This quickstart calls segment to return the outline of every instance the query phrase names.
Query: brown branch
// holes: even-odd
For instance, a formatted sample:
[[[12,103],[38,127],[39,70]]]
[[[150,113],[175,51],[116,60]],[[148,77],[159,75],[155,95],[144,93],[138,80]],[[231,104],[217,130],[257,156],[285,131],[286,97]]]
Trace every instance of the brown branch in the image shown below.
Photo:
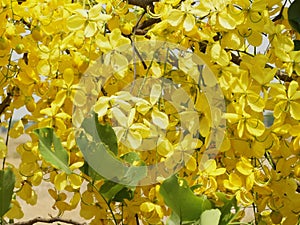
[[[135,30],[135,34],[140,35],[146,35],[147,34],[147,30],[137,29]]]
[[[74,221],[70,219],[65,219],[57,217],[49,218],[49,219],[38,217],[27,221],[14,223],[11,225],[33,225],[33,224],[41,222],[46,223],[50,223],[61,222],[76,225],[87,225],[87,223],[81,223]]]
[[[161,20],[162,19],[158,19],[150,18],[150,19],[143,21],[144,22],[140,24],[137,28],[138,29],[144,29],[149,27],[155,24],[155,23],[159,23]]]
[[[275,75],[275,79],[276,78],[284,82],[291,82],[292,80],[296,80],[297,76],[287,76],[289,75],[283,72],[278,69],[278,70]],[[240,65],[241,61],[242,61],[240,57],[231,52],[231,60],[234,64],[239,65]],[[265,68],[269,68],[273,69],[274,67],[268,64],[266,64]]]
[[[272,19],[272,22],[276,22],[276,21],[281,19],[282,18],[284,9],[286,4],[287,4],[287,0],[285,0],[284,4],[282,6],[280,11],[278,15]]]
[[[150,6],[150,8],[153,8],[153,2],[157,2],[160,0],[128,0],[128,4],[134,5],[138,6],[142,8],[146,11],[147,10],[147,6]]]
[[[0,115],[3,113],[7,106],[8,107],[10,105],[12,98],[12,94],[10,93],[8,93],[6,97],[2,102],[0,105]]]

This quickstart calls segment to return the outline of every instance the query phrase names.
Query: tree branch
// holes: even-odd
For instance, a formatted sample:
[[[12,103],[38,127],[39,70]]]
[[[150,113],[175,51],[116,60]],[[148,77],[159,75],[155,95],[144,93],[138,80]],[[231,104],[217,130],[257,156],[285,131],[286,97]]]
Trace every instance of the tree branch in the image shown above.
[[[157,19],[151,18],[150,19],[143,21],[144,22],[137,26],[137,29],[142,29],[142,30],[151,26],[156,23],[158,23],[162,20],[161,19]]]
[[[284,82],[291,82],[292,80],[296,80],[296,77],[298,76],[287,76],[289,75],[285,73],[279,70],[278,70],[275,75],[275,79],[276,78]],[[237,65],[240,65],[241,61],[242,61],[240,57],[231,52],[231,61]],[[271,68],[271,69],[274,67],[268,64],[266,64],[265,68]]]
[[[0,105],[0,114],[2,114],[4,112],[5,108],[9,106],[11,102],[12,98],[12,94],[11,93],[7,93],[7,95],[5,99],[4,99]]]
[[[287,0],[285,0],[284,4],[282,6],[280,11],[278,15],[272,19],[273,22],[277,22],[276,21],[281,19],[283,14],[283,10],[284,10],[286,3],[287,5]]]
[[[147,10],[147,6],[150,6],[152,9],[153,5],[153,2],[157,2],[160,0],[128,0],[128,4],[139,6],[145,10],[145,11]]]
[[[33,225],[33,224],[41,222],[46,223],[50,223],[61,222],[76,225],[87,225],[87,223],[81,223],[74,221],[70,219],[65,219],[57,217],[49,218],[49,219],[38,217],[27,221],[14,223],[11,225]]]

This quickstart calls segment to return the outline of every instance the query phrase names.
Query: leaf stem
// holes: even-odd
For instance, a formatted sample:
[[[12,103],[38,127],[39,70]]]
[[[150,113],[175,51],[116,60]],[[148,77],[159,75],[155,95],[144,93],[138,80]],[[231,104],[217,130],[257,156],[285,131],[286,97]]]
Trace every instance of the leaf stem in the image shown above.
[[[136,224],[139,225],[139,221],[138,216],[139,215],[135,214]]]
[[[8,147],[9,136],[9,132],[11,128],[13,113],[12,113],[11,117],[9,119],[8,127],[7,131],[5,144],[8,149]],[[4,171],[6,160],[6,155],[3,159],[2,168]],[[7,152],[8,150],[7,148]]]
[[[102,194],[102,193],[98,191],[98,190],[93,183],[89,181],[92,186],[100,195],[105,202],[108,207],[108,208],[112,215],[114,223],[117,225],[118,224],[113,211],[110,205],[110,204]]]
[[[28,221],[14,223],[11,225],[33,225],[33,224],[42,222],[45,223],[50,223],[61,222],[76,225],[86,225],[86,223],[80,223],[72,220],[60,218],[59,217],[55,217],[47,219],[45,218],[38,217],[33,219],[32,219]]]
[[[239,222],[233,222],[231,223],[227,224],[229,225],[250,225],[253,223]]]

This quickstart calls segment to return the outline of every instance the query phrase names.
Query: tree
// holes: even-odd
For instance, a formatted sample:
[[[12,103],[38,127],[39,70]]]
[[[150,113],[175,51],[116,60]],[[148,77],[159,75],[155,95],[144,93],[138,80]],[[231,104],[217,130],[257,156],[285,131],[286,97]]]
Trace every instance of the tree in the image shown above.
[[[14,224],[33,224],[39,222],[67,222],[73,224],[78,222],[65,220],[60,216],[66,211],[70,211],[80,205],[80,215],[91,224],[214,224],[238,224],[243,218],[245,209],[250,207],[253,211],[253,224],[298,224],[300,212],[300,95],[299,0],[294,1],[290,6],[287,1],[237,0],[210,1],[176,0],[139,0],[117,1],[105,0],[69,1],[3,0],[0,4],[0,43],[1,125],[8,130],[6,140],[0,138],[0,156],[2,163],[0,174],[0,224],[13,223],[24,216],[19,202],[35,205],[38,199],[33,187],[48,181],[53,185],[49,192],[59,215],[53,218],[39,218]],[[22,160],[18,168],[11,164],[7,159],[7,143],[25,133],[32,139],[16,148]],[[13,121],[14,111],[23,107],[27,110],[19,121]],[[263,120],[271,115],[274,119],[265,124]],[[66,193],[72,196],[66,200]]]

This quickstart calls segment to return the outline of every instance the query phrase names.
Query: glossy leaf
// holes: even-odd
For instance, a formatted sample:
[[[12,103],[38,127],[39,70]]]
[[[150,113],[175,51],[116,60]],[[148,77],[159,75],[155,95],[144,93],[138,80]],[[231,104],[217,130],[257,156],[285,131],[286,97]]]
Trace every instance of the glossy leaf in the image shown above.
[[[0,170],[0,219],[11,207],[11,203],[13,192],[14,187],[15,183],[15,176],[13,172],[9,167],[8,169],[2,170]]]
[[[39,149],[41,154],[45,161],[46,161],[51,164],[58,169],[60,169],[67,173],[67,174],[71,174],[72,172],[69,167],[69,157],[67,152],[63,147],[61,142],[59,138],[57,137],[52,128],[40,128],[33,131],[38,136],[39,140]]]
[[[130,187],[108,180],[107,179],[101,187],[99,191],[106,199],[109,202],[114,201],[119,202],[123,202],[125,198],[131,200],[133,196],[133,192],[134,188]],[[133,152],[130,152],[121,157],[121,158],[128,163],[133,164],[133,163],[141,160],[137,153]]]
[[[201,214],[200,221],[199,225],[218,225],[219,223],[220,218],[221,214],[221,213],[219,209],[210,209],[205,211]]]
[[[98,116],[96,113],[92,112],[90,117],[85,119],[82,124],[82,128],[89,134],[92,135],[92,136],[95,141],[99,141],[103,143],[108,146],[108,149],[115,155],[119,154],[118,153],[118,149],[117,138],[114,131],[110,125],[108,124],[103,125],[98,122]]]
[[[300,14],[299,16],[300,8],[300,0],[295,0],[290,6],[288,10],[288,20],[290,24],[293,28],[294,29],[299,33],[300,33]]]
[[[226,225],[231,221],[232,221],[236,214],[233,214],[232,211],[233,207],[237,213],[239,209],[237,205],[237,202],[235,197],[230,197],[226,195],[227,194],[221,192],[217,192],[216,194],[220,201],[224,202],[223,203],[222,207],[219,207],[220,212],[221,210],[221,215],[219,223],[219,225]]]
[[[95,123],[92,127],[86,126],[85,131],[80,133],[76,140],[79,147],[83,154],[86,161],[93,170],[101,176],[112,181],[116,182],[130,186],[135,186],[140,180],[146,176],[146,167],[134,166],[129,166],[115,155],[104,142],[101,141],[104,139],[97,139],[92,141],[87,138],[85,132],[93,136],[97,135],[97,132],[95,130]],[[89,123],[84,121],[83,124],[87,125]],[[96,121],[96,125],[100,122]],[[88,118],[84,120],[91,120]]]
[[[294,51],[299,51],[300,49],[300,40],[293,40],[294,44]]]
[[[212,207],[210,201],[204,195],[200,197],[196,196],[191,190],[186,181],[183,179],[178,178],[174,175],[162,182],[160,189],[160,194],[162,195],[166,205],[172,209],[172,213],[177,215],[174,215],[169,219],[176,220],[179,218],[180,223],[187,221],[196,221],[200,219],[202,212]]]
[[[116,183],[112,181],[106,180],[102,186],[101,187],[99,191],[103,197],[105,197],[108,202],[114,201],[119,202],[123,202],[125,198],[126,199],[132,199],[133,195],[133,190],[130,188],[118,183]]]

